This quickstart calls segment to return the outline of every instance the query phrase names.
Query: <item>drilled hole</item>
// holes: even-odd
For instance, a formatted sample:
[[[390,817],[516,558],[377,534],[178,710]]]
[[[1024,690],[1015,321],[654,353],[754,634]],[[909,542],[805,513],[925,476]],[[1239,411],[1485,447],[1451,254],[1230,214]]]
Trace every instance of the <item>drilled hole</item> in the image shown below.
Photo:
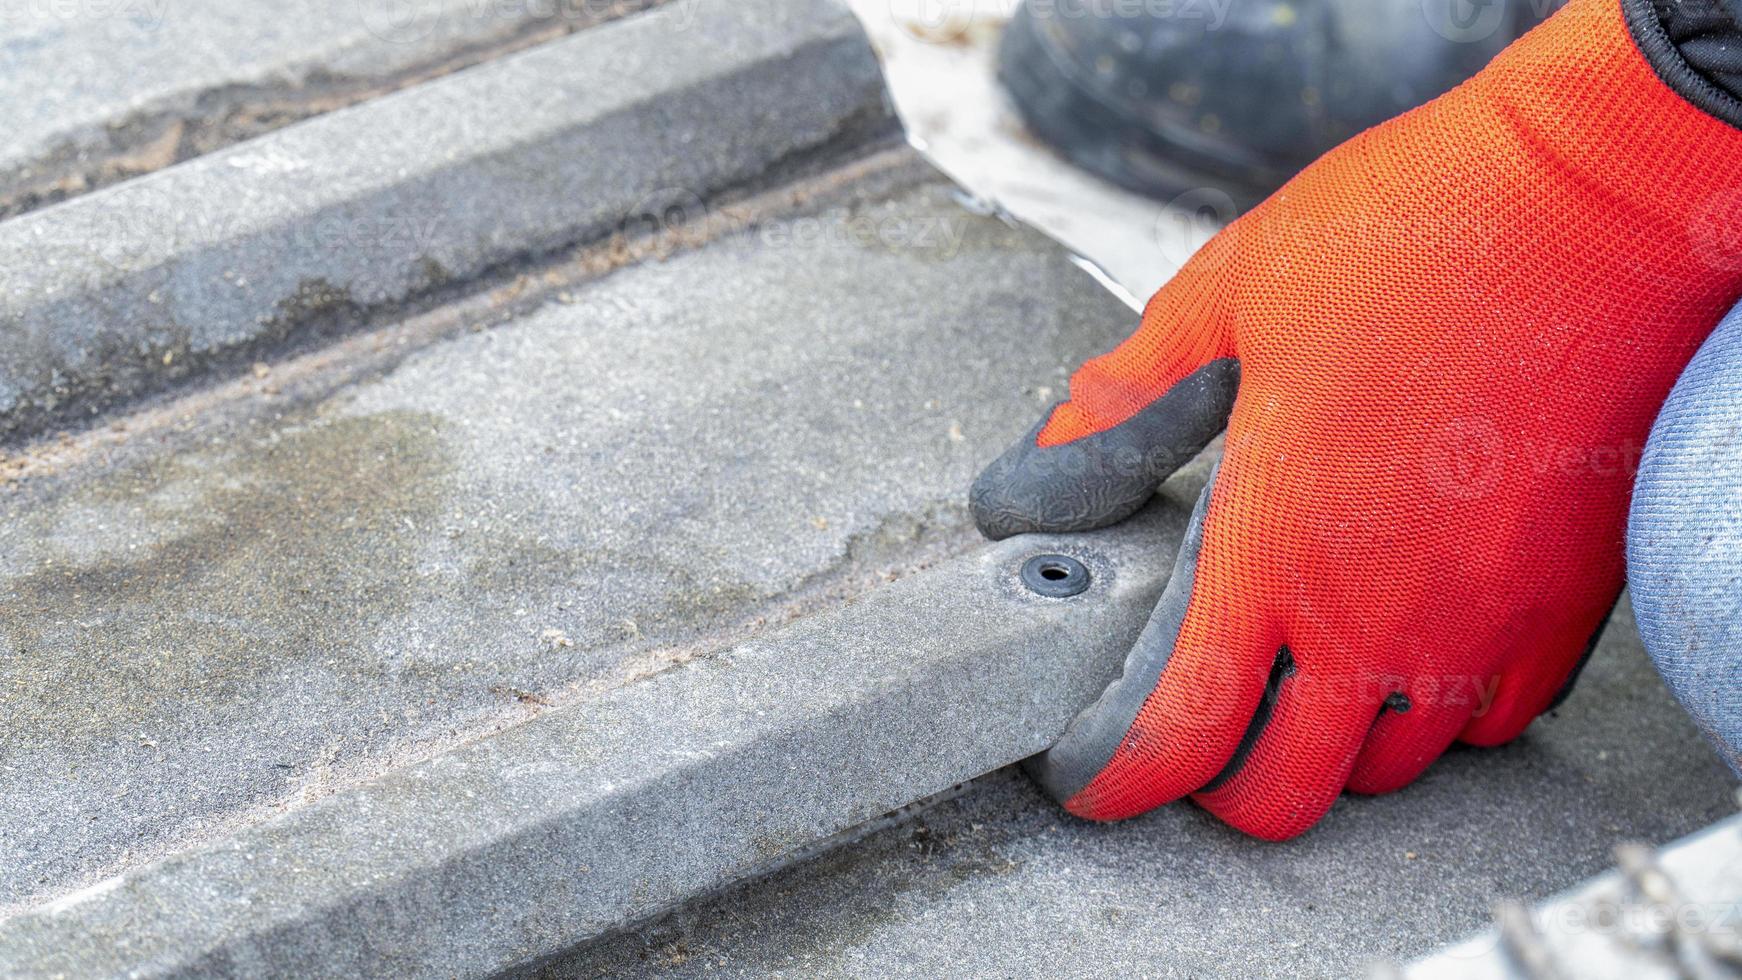
[[[1022,567],[1020,575],[1023,584],[1031,591],[1044,596],[1058,598],[1070,597],[1081,593],[1087,589],[1090,583],[1090,573],[1083,563],[1069,556],[1052,554],[1035,556],[1027,560]]]

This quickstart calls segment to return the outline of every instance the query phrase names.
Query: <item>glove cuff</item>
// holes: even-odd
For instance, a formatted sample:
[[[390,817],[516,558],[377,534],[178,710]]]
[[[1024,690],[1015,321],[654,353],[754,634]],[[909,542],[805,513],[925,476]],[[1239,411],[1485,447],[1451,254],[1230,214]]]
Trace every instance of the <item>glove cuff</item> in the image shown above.
[[[1628,14],[1637,0],[1571,0],[1560,11],[1504,51],[1462,89],[1490,114],[1490,128],[1515,134],[1509,150],[1536,179],[1559,179],[1581,194],[1578,206],[1625,210],[1645,220],[1635,228],[1665,236],[1687,235],[1691,224],[1716,223],[1726,228],[1742,227],[1742,103],[1697,74],[1677,55],[1687,90],[1697,94],[1697,101],[1667,82],[1631,35]],[[1643,2],[1646,24],[1669,44],[1648,0]],[[1734,231],[1725,231],[1722,243],[1727,253],[1735,247]],[[1736,122],[1726,121],[1715,109],[1734,115]],[[1735,257],[1726,254],[1723,264],[1728,267]]]
[[[1685,3],[1663,4],[1655,0],[1620,0],[1632,39],[1651,67],[1666,85],[1698,108],[1738,128],[1742,128],[1742,41],[1742,0],[1691,0]]]

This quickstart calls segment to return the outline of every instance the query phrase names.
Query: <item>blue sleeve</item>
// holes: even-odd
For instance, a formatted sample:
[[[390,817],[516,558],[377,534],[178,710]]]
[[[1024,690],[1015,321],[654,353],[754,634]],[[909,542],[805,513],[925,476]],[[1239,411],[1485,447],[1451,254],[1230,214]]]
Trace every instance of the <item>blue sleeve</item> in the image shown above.
[[[1629,585],[1638,624],[1647,649],[1670,689],[1712,740],[1734,771],[1742,776],[1742,307],[1738,307],[1714,331],[1682,374],[1657,419],[1644,452],[1635,487],[1627,543]]]

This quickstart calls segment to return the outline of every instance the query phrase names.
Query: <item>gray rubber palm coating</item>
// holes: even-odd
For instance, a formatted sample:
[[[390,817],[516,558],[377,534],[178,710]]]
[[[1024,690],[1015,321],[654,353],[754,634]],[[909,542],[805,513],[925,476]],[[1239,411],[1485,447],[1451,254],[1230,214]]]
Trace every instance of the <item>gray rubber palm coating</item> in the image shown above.
[[[1110,762],[1171,658],[1194,587],[1197,563],[1202,544],[1204,521],[1215,483],[1215,470],[1198,498],[1166,588],[1126,660],[1121,676],[1109,685],[1092,705],[1080,713],[1050,750],[1024,761],[1024,769],[1061,803],[1076,795]]]
[[[1195,456],[1225,427],[1241,376],[1237,359],[1218,359],[1197,370],[1131,418],[1113,428],[1054,447],[1039,447],[1035,440],[1053,411],[985,470],[970,491],[970,507],[981,533],[996,540],[1027,532],[1068,532],[1094,529],[1115,523],[1140,510],[1167,477]]]

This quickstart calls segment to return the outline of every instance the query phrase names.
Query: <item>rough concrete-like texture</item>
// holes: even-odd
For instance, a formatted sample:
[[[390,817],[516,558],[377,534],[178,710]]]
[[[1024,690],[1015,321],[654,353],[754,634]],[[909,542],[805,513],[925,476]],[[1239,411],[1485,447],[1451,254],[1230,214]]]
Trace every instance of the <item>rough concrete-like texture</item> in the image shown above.
[[[975,544],[962,499],[969,480],[1061,390],[1067,370],[1126,331],[1130,314],[1041,237],[960,209],[943,183],[932,183],[757,227],[691,252],[623,269],[507,326],[458,336],[407,356],[385,374],[308,403],[270,403],[249,417],[205,405],[156,443],[139,430],[119,462],[91,459],[0,496],[0,903],[34,903],[413,754],[645,671],[716,649],[762,619],[775,623],[914,563]],[[898,651],[906,635],[859,638]]]
[[[1664,690],[1640,648],[1629,612],[1623,607],[1571,700],[1512,745],[1498,750],[1454,749],[1410,789],[1385,797],[1343,797],[1319,828],[1280,846],[1245,838],[1186,803],[1126,822],[1101,826],[1070,818],[1015,771],[1000,773],[908,822],[681,913],[655,926],[528,972],[528,976],[795,977],[1352,977],[1382,958],[1402,963],[1487,924],[1497,898],[1544,898],[1610,866],[1610,847],[1620,840],[1669,841],[1734,812],[1734,781]]]
[[[1070,539],[1013,539],[887,586],[841,609],[586,703],[563,709],[237,834],[0,923],[0,972],[8,976],[107,976],[131,970],[156,975],[473,977],[560,949],[765,866],[915,799],[1043,748],[1112,676],[1154,601],[1189,512],[1190,493],[1168,500],[1125,529]],[[1071,599],[1041,598],[1019,585],[1018,569],[1033,554],[1067,550],[1093,570],[1093,587]]]
[[[167,385],[212,362],[246,363],[250,350],[349,325],[361,316],[524,258],[699,207],[722,188],[762,179],[786,163],[893,130],[878,69],[856,21],[833,0],[748,0],[732,4],[673,4],[381,99],[324,116],[212,155],[0,224],[0,441],[60,421],[81,419],[110,402]]]
[[[50,203],[125,177],[147,172],[251,136],[648,6],[647,0],[574,0],[523,3],[429,0],[402,3],[346,0],[13,0],[0,9],[0,130],[9,137],[0,149],[0,217]]]

